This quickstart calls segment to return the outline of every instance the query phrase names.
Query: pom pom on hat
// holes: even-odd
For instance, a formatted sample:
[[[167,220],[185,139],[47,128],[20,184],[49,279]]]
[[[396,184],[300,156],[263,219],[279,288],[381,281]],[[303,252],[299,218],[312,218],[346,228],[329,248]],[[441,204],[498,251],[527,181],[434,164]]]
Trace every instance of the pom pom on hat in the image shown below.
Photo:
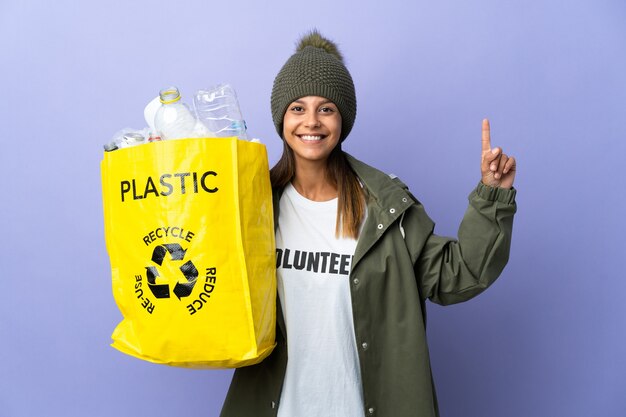
[[[289,58],[275,78],[271,98],[272,117],[278,134],[282,137],[283,133],[283,118],[289,104],[302,97],[309,96],[319,96],[329,99],[337,106],[342,118],[342,125],[341,142],[347,137],[353,126],[356,115],[356,98],[354,84],[351,76],[343,62],[343,58],[335,43],[322,36],[316,29],[301,38],[297,44],[296,52]]]
[[[344,64],[343,57],[335,43],[325,38],[314,28],[310,33],[302,37],[298,43],[296,48],[296,52],[301,52],[305,47],[310,46],[324,50],[328,53],[335,56],[340,61]]]

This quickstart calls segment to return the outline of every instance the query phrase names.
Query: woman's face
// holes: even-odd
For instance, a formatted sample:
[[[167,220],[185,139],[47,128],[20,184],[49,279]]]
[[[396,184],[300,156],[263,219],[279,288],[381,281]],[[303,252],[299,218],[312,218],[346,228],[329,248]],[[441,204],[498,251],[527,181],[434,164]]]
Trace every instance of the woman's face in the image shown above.
[[[341,116],[336,105],[326,98],[315,96],[306,96],[291,103],[288,107],[283,120],[283,135],[285,140],[294,153],[296,163],[319,162],[325,162],[332,151],[339,142],[341,134],[342,123]]]

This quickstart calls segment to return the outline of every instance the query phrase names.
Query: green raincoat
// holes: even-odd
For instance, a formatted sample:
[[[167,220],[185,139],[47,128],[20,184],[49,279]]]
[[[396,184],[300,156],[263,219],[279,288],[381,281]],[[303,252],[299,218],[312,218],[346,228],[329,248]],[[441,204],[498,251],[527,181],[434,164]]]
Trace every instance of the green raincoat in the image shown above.
[[[421,205],[401,182],[349,156],[348,160],[368,193],[368,215],[357,244],[350,276],[354,326],[361,371],[365,416],[396,417],[432,417],[439,416],[426,339],[426,299],[441,305],[463,302],[481,293],[495,281],[508,261],[514,213],[516,209],[514,189],[491,188],[480,183],[469,196],[469,205],[458,232],[458,240],[433,235],[434,224]],[[283,316],[278,302],[277,345],[272,354],[260,364],[236,370],[221,413],[221,417],[262,417],[276,416],[287,363],[287,338]],[[277,217],[281,190],[276,190],[274,197],[275,220]]]

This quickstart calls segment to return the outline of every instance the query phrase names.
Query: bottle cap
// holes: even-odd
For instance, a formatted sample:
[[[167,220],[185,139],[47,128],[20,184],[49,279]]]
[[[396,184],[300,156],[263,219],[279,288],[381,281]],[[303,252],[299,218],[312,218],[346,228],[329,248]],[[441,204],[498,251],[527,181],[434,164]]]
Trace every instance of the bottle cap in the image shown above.
[[[157,141],[161,141],[162,139],[160,132],[156,131],[150,131],[148,141],[151,142]]]
[[[118,149],[117,145],[113,142],[108,143],[103,145],[105,151],[108,152],[113,151]]]

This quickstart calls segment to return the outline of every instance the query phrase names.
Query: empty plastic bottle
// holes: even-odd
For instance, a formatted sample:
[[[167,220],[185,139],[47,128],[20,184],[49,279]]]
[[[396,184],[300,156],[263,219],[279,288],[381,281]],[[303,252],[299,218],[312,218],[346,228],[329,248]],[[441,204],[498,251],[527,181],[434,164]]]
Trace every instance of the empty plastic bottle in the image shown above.
[[[145,136],[145,132],[130,128],[125,128],[115,133],[112,139],[109,143],[104,144],[104,151],[110,151],[140,145],[146,143]]]
[[[160,97],[161,107],[157,110],[154,123],[155,129],[161,133],[161,138],[165,140],[173,139],[212,136],[208,130],[196,119],[188,107],[181,101],[181,97],[179,91],[176,87],[170,87],[160,91],[159,95]]]
[[[198,90],[194,97],[194,107],[199,120],[217,137],[230,137],[235,136],[241,139],[248,139],[245,122],[241,114],[235,90],[228,84],[221,84],[205,90]]]

